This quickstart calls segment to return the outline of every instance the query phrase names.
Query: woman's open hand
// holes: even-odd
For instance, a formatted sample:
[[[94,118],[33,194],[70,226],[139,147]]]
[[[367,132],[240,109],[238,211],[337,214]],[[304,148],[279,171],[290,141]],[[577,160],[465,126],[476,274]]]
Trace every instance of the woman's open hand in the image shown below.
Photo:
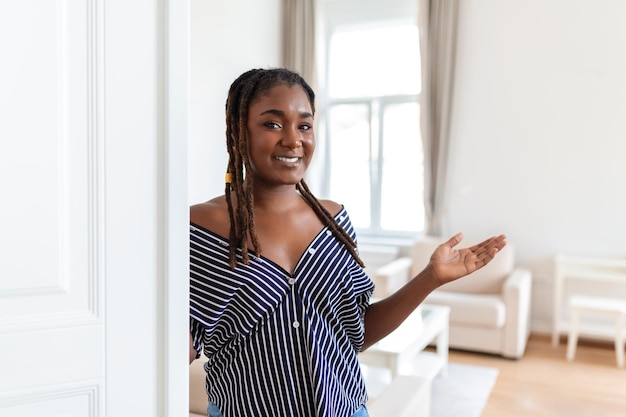
[[[438,246],[432,255],[430,261],[430,265],[437,281],[441,285],[469,274],[481,268],[490,262],[495,256],[506,244],[506,237],[502,235],[492,237],[478,244],[468,248],[454,249],[463,239],[462,233],[458,233],[451,238],[446,242]]]

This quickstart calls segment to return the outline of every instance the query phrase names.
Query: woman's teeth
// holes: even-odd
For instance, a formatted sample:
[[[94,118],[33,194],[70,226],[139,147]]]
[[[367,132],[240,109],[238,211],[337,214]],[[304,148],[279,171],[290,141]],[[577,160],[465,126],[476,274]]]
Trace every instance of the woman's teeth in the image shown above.
[[[277,160],[289,163],[293,163],[297,162],[299,158],[297,157],[278,157],[280,156],[274,158],[277,159]]]

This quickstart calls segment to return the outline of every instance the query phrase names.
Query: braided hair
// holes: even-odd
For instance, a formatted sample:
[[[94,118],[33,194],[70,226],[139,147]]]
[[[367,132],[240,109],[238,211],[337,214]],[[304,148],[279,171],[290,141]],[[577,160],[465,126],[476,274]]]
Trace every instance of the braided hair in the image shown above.
[[[241,248],[244,265],[249,263],[248,236],[251,240],[252,249],[257,255],[261,255],[261,248],[255,231],[253,191],[254,176],[248,153],[248,144],[249,138],[247,128],[248,113],[250,105],[277,85],[301,86],[308,97],[313,113],[315,113],[315,94],[312,89],[299,74],[283,68],[273,69],[252,69],[242,74],[231,84],[226,103],[226,139],[229,158],[226,179],[225,193],[230,221],[229,239],[230,243],[229,262],[233,269],[236,264],[236,249]],[[314,196],[303,179],[295,187],[312,208],[318,217],[331,231],[336,238],[343,244],[359,265],[364,266],[356,251],[356,243]],[[236,204],[234,203],[232,193],[236,194]]]

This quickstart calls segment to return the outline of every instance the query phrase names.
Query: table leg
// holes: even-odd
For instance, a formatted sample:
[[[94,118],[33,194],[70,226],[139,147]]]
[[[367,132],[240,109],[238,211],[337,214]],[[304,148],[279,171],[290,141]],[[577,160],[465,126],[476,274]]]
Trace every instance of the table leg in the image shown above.
[[[437,335],[436,342],[436,350],[437,354],[442,361],[442,367],[440,373],[442,377],[447,376],[447,369],[449,349],[449,326],[446,324],[439,334]]]

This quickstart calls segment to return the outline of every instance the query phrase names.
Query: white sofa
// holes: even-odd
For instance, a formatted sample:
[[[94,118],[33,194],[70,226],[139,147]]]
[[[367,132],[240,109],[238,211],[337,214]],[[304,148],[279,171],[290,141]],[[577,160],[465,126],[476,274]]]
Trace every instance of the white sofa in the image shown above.
[[[510,358],[520,358],[524,354],[530,331],[530,309],[532,277],[530,271],[515,266],[515,251],[511,242],[485,267],[468,276],[440,287],[428,296],[424,303],[450,306],[450,321],[449,344],[452,348],[495,354]],[[410,256],[397,259],[370,274],[377,287],[375,293],[377,297],[383,297],[394,291],[411,277],[420,272],[428,263],[433,252],[443,240],[431,237],[417,239],[410,249]],[[464,240],[459,246],[466,247],[473,244]]]
[[[205,388],[206,374],[204,368],[204,364],[207,358],[203,356],[191,363],[189,370],[189,392],[190,396],[189,400],[190,412],[189,417],[207,417],[207,413],[208,399]]]

